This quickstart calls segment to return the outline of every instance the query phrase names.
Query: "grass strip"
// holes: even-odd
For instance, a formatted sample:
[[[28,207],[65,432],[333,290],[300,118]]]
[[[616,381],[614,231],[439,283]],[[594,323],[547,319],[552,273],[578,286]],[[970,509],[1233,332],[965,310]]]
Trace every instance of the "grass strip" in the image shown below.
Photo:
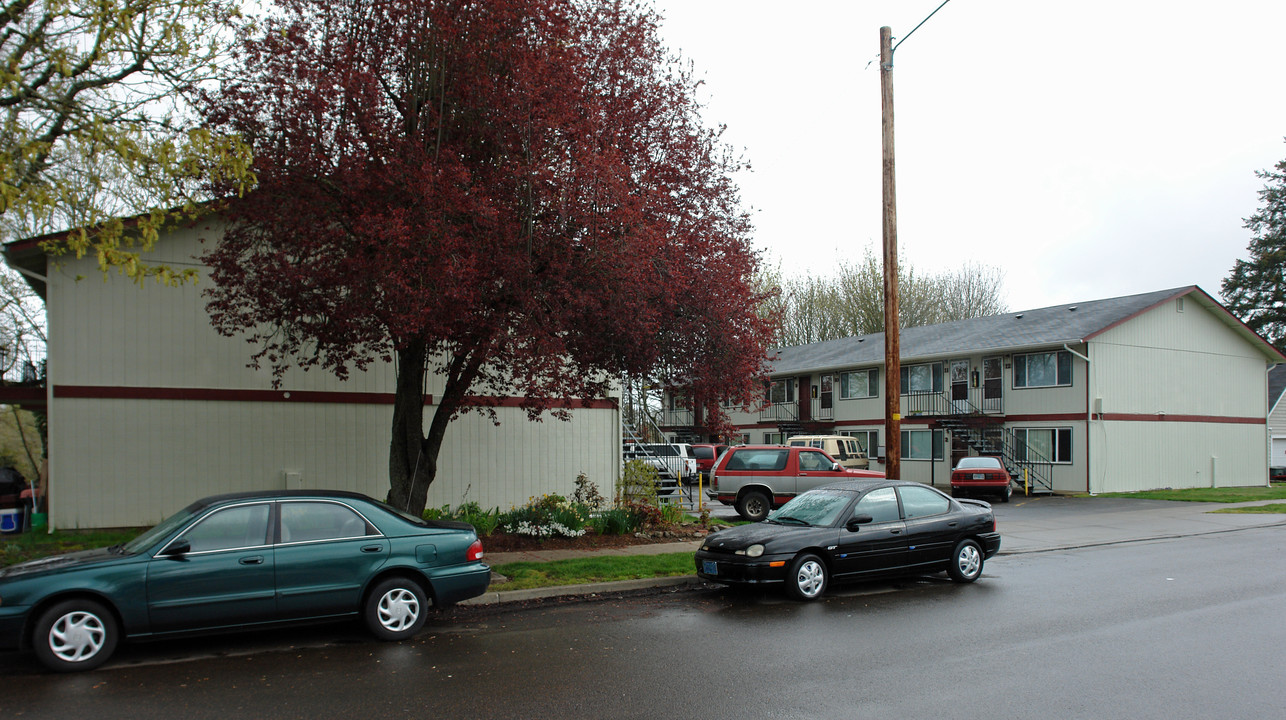
[[[141,528],[108,531],[56,531],[52,533],[39,530],[12,535],[0,536],[0,567],[36,559],[79,551],[104,547],[126,542],[140,534]]]
[[[517,562],[501,564],[492,568],[494,572],[509,578],[509,582],[491,585],[491,591],[501,591],[646,578],[679,576],[695,574],[694,552],[680,552],[654,555],[622,556],[601,556],[545,562]]]
[[[1235,508],[1228,508],[1211,511],[1215,513],[1240,514],[1275,514],[1286,513],[1286,503],[1273,503],[1264,505]]]
[[[1114,497],[1196,502],[1209,502],[1232,503],[1262,500],[1281,499],[1286,500],[1286,485],[1275,485],[1268,487],[1261,486],[1217,488],[1197,488],[1147,491],[1127,493],[1102,493],[1096,497]]]

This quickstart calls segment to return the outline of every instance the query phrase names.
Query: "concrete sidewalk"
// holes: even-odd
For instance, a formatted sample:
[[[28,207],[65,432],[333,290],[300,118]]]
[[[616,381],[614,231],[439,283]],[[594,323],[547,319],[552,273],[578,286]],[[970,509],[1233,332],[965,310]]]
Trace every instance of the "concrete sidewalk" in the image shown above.
[[[1014,497],[1010,503],[993,505],[1002,539],[1000,555],[1032,553],[1227,532],[1256,527],[1286,527],[1286,514],[1223,514],[1212,510],[1267,504],[1280,501],[1261,501],[1239,504],[1178,502],[1121,498],[1076,497]],[[484,595],[465,601],[464,605],[491,604],[573,595],[588,595],[699,583],[695,575],[509,591],[503,591],[503,584],[493,585]],[[594,556],[639,555],[697,551],[703,541],[693,540],[598,550],[553,550],[487,554],[486,561],[493,566],[511,562],[538,562]],[[716,505],[714,515],[735,517],[735,513]]]

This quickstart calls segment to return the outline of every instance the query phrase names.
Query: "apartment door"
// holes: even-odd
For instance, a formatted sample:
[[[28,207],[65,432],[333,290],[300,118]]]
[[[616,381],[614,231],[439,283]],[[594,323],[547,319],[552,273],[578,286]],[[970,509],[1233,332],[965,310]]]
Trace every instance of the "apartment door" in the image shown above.
[[[1002,374],[1003,362],[1000,356],[983,358],[983,412],[990,413],[999,413],[1003,411],[1003,402],[1002,395],[1003,387]]]
[[[966,414],[970,411],[968,398],[969,394],[968,382],[969,366],[969,360],[954,360],[950,362],[949,371],[951,386],[951,414]]]

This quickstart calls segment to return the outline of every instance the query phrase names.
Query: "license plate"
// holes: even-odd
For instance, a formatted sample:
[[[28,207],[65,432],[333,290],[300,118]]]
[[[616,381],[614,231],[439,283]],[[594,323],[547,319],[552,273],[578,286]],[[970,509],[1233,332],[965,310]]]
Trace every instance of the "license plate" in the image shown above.
[[[986,477],[986,475],[982,473],[972,473],[972,479],[977,480],[984,480]]]
[[[703,572],[708,575],[717,575],[717,561],[704,560],[703,563]]]

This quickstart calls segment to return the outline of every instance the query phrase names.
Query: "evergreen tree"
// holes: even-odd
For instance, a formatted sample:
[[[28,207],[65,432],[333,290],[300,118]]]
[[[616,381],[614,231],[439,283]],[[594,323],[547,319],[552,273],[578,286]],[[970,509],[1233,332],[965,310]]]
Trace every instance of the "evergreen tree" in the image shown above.
[[[1221,284],[1221,294],[1229,310],[1279,350],[1286,352],[1286,159],[1276,165],[1274,170],[1256,172],[1257,176],[1268,182],[1260,193],[1261,205],[1257,212],[1245,221],[1245,225],[1254,235],[1248,247],[1249,259],[1236,261],[1231,273]]]

